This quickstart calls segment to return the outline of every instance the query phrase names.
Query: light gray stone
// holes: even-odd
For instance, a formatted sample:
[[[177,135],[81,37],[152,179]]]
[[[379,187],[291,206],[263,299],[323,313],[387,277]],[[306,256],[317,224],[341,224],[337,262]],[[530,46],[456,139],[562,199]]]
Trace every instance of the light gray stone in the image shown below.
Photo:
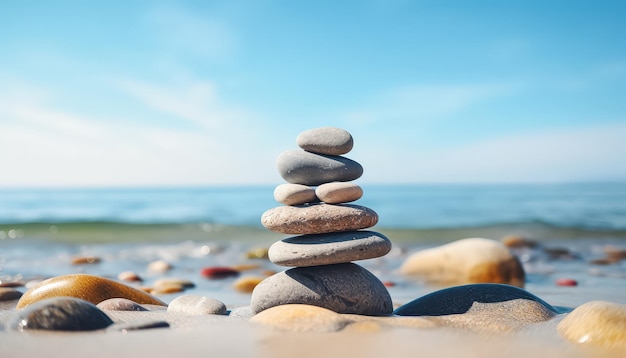
[[[333,182],[322,184],[316,188],[315,195],[323,202],[330,204],[334,204],[345,203],[355,201],[361,198],[363,194],[362,188],[358,185],[352,182]]]
[[[274,197],[277,202],[287,205],[299,205],[307,203],[320,202],[317,198],[315,193],[315,189],[309,186],[298,184],[285,183],[277,186],[274,191]]]
[[[171,313],[180,313],[190,315],[209,315],[213,314],[218,315],[227,315],[227,310],[225,304],[217,299],[196,295],[186,294],[188,295],[183,295],[176,298],[168,305],[167,311]]]
[[[350,133],[344,129],[332,127],[321,127],[307,130],[301,133],[297,138],[296,142],[299,147],[310,152],[331,155],[340,155],[348,153],[353,147],[353,139]]]
[[[390,295],[381,281],[369,271],[353,263],[345,263],[341,264],[293,268],[273,275],[257,285],[252,294],[251,301],[251,307],[254,312],[258,313],[272,307],[288,304],[305,304],[317,306],[329,309],[338,313],[349,313],[374,316],[391,314],[392,310],[392,301]]]
[[[300,235],[307,234],[317,234],[365,229],[376,225],[379,216],[373,210],[359,205],[343,204],[332,205],[321,203],[298,206],[282,206],[273,208],[268,210],[262,215],[261,222],[268,229],[279,233]]]
[[[317,154],[301,150],[289,150],[280,154],[277,160],[277,168],[280,175],[289,183],[313,186],[335,181],[350,181],[358,179],[363,173],[363,167],[358,163],[345,157]]]
[[[131,300],[126,299],[122,298],[112,298],[101,302],[97,304],[98,308],[104,311],[149,311],[146,308]]]
[[[310,266],[334,264],[380,257],[386,255],[391,249],[392,245],[389,239],[380,233],[369,231],[348,231],[344,232],[297,236],[284,239],[273,244],[269,249],[269,258],[273,263],[284,266]]]

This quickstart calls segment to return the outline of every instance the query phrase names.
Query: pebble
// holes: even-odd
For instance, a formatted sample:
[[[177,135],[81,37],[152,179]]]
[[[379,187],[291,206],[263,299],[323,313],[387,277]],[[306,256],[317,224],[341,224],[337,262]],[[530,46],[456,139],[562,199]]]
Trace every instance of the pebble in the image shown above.
[[[23,310],[18,311],[12,327],[18,331],[29,330],[77,331],[87,331],[103,329],[114,323],[106,314],[91,303],[77,298],[69,297],[54,297],[34,303]]]
[[[557,330],[563,337],[571,342],[614,350],[624,356],[626,355],[626,305],[603,301],[590,301],[576,308],[563,319],[557,326]]]
[[[71,262],[73,265],[90,264],[96,264],[101,262],[101,259],[97,257],[93,256],[82,256],[78,257],[74,257]]]
[[[277,329],[293,332],[311,332],[320,333],[335,332],[342,329],[352,321],[331,310],[313,305],[299,304],[287,304],[269,308],[253,316],[250,320],[250,322],[271,326]]]
[[[253,277],[242,277],[236,280],[233,284],[233,288],[237,291],[243,293],[251,293],[258,284],[266,278],[264,277]]]
[[[188,295],[182,295],[172,300],[167,309],[167,313],[179,313],[189,315],[227,315],[227,310],[225,304],[217,299],[196,295]]]
[[[1,281],[0,279],[0,288],[10,288],[21,287],[25,286],[25,283],[22,281]]]
[[[240,271],[234,269],[229,267],[221,267],[209,267],[201,269],[201,275],[206,278],[211,279],[224,279],[232,277],[236,277],[240,275]]]
[[[325,183],[337,181],[350,181],[358,179],[363,173],[363,167],[358,163],[350,159],[340,156],[332,156],[312,153],[301,150],[292,150],[281,153],[277,160],[277,169],[282,178],[289,183],[316,186]]]
[[[252,310],[250,306],[242,306],[244,307],[239,307],[232,309],[228,316],[231,318],[236,318],[241,319],[248,320],[254,316],[254,312]]]
[[[577,286],[578,284],[578,282],[574,279],[564,278],[560,278],[555,281],[555,284],[558,286]]]
[[[119,274],[118,275],[118,280],[122,281],[133,282],[142,282],[143,280],[139,275],[134,272],[130,271],[126,271]]]
[[[500,283],[523,287],[525,282],[525,272],[518,258],[512,254],[506,246],[498,241],[481,238],[470,238],[460,240],[444,245],[414,253],[405,260],[400,269],[403,274],[422,278],[428,282],[447,285],[453,285],[473,283]]]
[[[277,186],[274,191],[274,199],[278,202],[287,205],[298,205],[308,203],[317,202],[319,201],[316,195],[315,189],[309,186],[298,184],[285,183]]]
[[[348,231],[344,232],[296,236],[277,241],[269,248],[269,259],[275,264],[283,266],[310,266],[334,264],[380,257],[386,255],[391,249],[392,245],[390,240],[382,234],[371,231]]]
[[[133,301],[127,299],[121,298],[112,298],[103,301],[97,304],[98,308],[104,311],[147,311],[149,310]]]
[[[512,236],[507,236],[502,239],[502,243],[506,246],[510,248],[534,248],[538,246],[537,242],[523,236],[510,235]]]
[[[251,259],[267,259],[268,257],[268,248],[255,248],[246,252],[246,258]]]
[[[344,129],[333,127],[322,127],[307,130],[299,134],[296,140],[297,145],[304,150],[315,153],[331,155],[340,155],[345,154],[351,151],[353,147],[353,139],[350,133]]]
[[[195,285],[192,281],[184,279],[176,278],[161,278],[156,280],[155,281],[153,285],[156,288],[168,286],[180,286],[184,288],[191,288],[195,287]]]
[[[154,295],[169,294],[183,292],[185,289],[185,287],[179,284],[175,284],[171,283],[173,284],[168,284],[162,285],[158,287],[152,287],[149,292],[149,293]]]
[[[148,270],[153,272],[160,273],[164,273],[172,269],[173,267],[171,264],[165,261],[161,260],[157,260],[152,262],[148,264]]]
[[[350,313],[375,316],[380,315],[389,315],[392,311],[392,303],[390,295],[380,280],[370,272],[358,265],[351,263],[338,264],[309,267],[296,267],[276,274],[266,279],[256,286],[251,297],[251,307],[256,314],[272,307],[287,304],[304,304],[313,305],[329,309],[338,313]]]
[[[363,195],[363,191],[360,186],[352,182],[332,182],[319,185],[315,190],[316,197],[323,202],[330,204],[337,204],[351,202],[360,199]]]
[[[6,301],[19,299],[22,295],[23,294],[19,291],[13,288],[7,287],[0,287],[0,301]]]
[[[457,286],[436,291],[416,299],[397,308],[393,313],[400,316],[438,316],[458,314],[463,314],[469,312],[484,311],[490,307],[481,304],[512,302],[507,309],[500,311],[496,309],[492,311],[497,314],[505,314],[527,322],[545,321],[556,314],[556,309],[536,296],[525,290],[513,286],[500,284],[471,284],[469,285]],[[534,302],[532,305],[538,304],[539,309],[527,310],[528,304],[520,304],[520,300]]]
[[[16,308],[20,309],[32,304],[49,298],[63,296],[74,297],[82,299],[95,304],[111,298],[125,298],[141,304],[167,305],[165,303],[154,297],[142,291],[112,280],[97,276],[82,274],[69,274],[71,275],[58,276],[43,281],[25,292],[18,302]]]
[[[364,229],[374,226],[378,221],[378,215],[372,210],[367,207],[349,204],[344,204],[332,205],[323,203],[303,206],[286,206],[276,207],[268,210],[262,215],[261,222],[269,230],[285,234],[294,234],[298,235],[307,234],[317,234]]]
[[[247,271],[256,270],[261,268],[261,265],[257,264],[237,264],[239,265],[234,265],[230,267],[235,270],[240,272]]]
[[[166,321],[156,320],[150,320],[146,321],[141,321],[118,323],[114,324],[108,327],[106,331],[115,331],[125,333],[129,331],[143,330],[147,329],[164,328],[169,328],[170,324]]]

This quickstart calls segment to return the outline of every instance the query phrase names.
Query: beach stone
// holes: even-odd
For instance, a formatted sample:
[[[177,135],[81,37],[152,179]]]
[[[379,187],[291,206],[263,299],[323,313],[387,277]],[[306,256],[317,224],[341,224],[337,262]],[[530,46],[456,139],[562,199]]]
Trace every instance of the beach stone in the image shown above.
[[[277,186],[274,191],[274,199],[278,202],[287,205],[298,205],[307,203],[318,202],[315,191],[312,187],[300,184],[285,183]]]
[[[575,279],[565,278],[560,278],[555,281],[555,284],[558,286],[566,286],[564,287],[570,286],[570,287],[579,285],[578,284],[578,283]]]
[[[172,265],[165,261],[161,260],[157,260],[152,262],[148,264],[148,270],[157,273],[164,273],[172,269]]]
[[[299,134],[296,140],[297,145],[304,150],[315,153],[331,155],[338,155],[345,154],[351,151],[353,147],[353,138],[349,132],[344,129],[333,127],[322,127],[307,130]]]
[[[246,252],[245,256],[249,259],[268,259],[268,248],[264,247],[262,248],[255,248],[250,250]]]
[[[258,284],[266,278],[264,277],[253,277],[242,277],[236,280],[233,284],[233,288],[237,291],[243,293],[251,293]]]
[[[345,232],[305,235],[287,238],[273,244],[269,250],[270,261],[281,266],[310,266],[334,264],[380,257],[386,255],[392,248],[391,241],[382,234],[371,231],[346,231]]]
[[[118,280],[122,281],[133,282],[142,282],[143,280],[139,275],[134,272],[130,271],[126,271],[119,274],[118,275]]]
[[[443,289],[425,295],[397,308],[393,313],[400,316],[438,316],[460,314],[471,312],[481,312],[492,311],[497,315],[507,315],[526,322],[544,321],[552,317],[557,313],[556,309],[538,297],[523,289],[509,285],[497,284],[471,284]],[[484,304],[500,303],[513,301],[513,304],[507,305],[507,309],[501,310],[502,305],[489,307]],[[535,309],[529,310],[529,305]],[[525,301],[520,304],[520,300]]]
[[[67,275],[54,277],[43,281],[25,292],[18,302],[16,308],[20,309],[35,303],[49,298],[62,296],[75,297],[96,304],[111,298],[125,298],[140,304],[166,305],[165,303],[145,292],[112,280],[97,276],[82,274],[71,274]]]
[[[78,257],[74,257],[71,262],[73,265],[92,264],[96,264],[101,262],[101,259],[97,257],[93,256],[82,256]]]
[[[227,315],[227,310],[225,304],[217,299],[196,295],[191,295],[187,294],[178,297],[171,301],[167,309],[167,313],[179,313],[189,315]]]
[[[518,249],[525,248],[534,248],[538,246],[538,243],[535,241],[523,236],[511,235],[503,238],[502,243],[506,246],[510,248]]]
[[[282,206],[273,208],[268,210],[262,215],[261,222],[269,230],[285,234],[294,234],[298,235],[307,234],[317,234],[365,229],[374,226],[378,221],[378,215],[372,210],[366,207],[350,204],[342,204],[332,205],[323,203],[300,206]]]
[[[147,311],[149,310],[133,301],[127,299],[121,298],[112,298],[103,301],[97,304],[98,308],[104,311]]]
[[[76,331],[87,331],[103,329],[114,323],[106,314],[91,303],[77,298],[69,297],[54,297],[34,303],[23,310],[18,312],[12,327],[18,331],[31,330]]]
[[[518,258],[511,253],[508,248],[498,241],[481,238],[470,238],[460,240],[444,245],[414,253],[406,259],[400,268],[400,272],[406,275],[419,277],[430,283],[453,285],[473,283],[500,283],[523,287],[525,282],[525,272]]]
[[[240,275],[240,271],[234,269],[229,267],[222,267],[218,266],[216,267],[209,267],[201,269],[201,275],[209,279],[224,279],[232,277],[236,277]]]
[[[277,160],[277,169],[282,178],[289,183],[316,186],[325,183],[337,181],[350,181],[358,179],[363,173],[363,169],[360,164],[350,159],[340,156],[332,156],[312,153],[301,150],[292,150],[281,153]]]
[[[248,320],[254,316],[254,312],[252,310],[250,306],[245,306],[241,307],[233,308],[229,314],[229,318],[235,318],[239,319]]]
[[[626,305],[603,301],[590,301],[576,308],[563,319],[557,326],[557,331],[566,339],[572,342],[582,344],[589,346],[600,347],[617,351],[622,354],[626,355]]]
[[[114,324],[108,327],[106,331],[115,331],[125,333],[131,331],[160,328],[169,328],[170,324],[166,321],[158,320],[144,320],[138,321],[119,323]]]
[[[276,274],[266,279],[256,286],[251,297],[251,306],[254,312],[258,313],[272,307],[288,304],[304,304],[317,306],[329,309],[338,313],[350,313],[375,316],[380,315],[389,315],[392,311],[392,303],[390,295],[380,280],[369,271],[353,263],[338,264],[309,267],[297,267]]]
[[[184,279],[176,278],[162,278],[155,280],[155,281],[153,285],[155,289],[156,288],[170,286],[179,286],[183,288],[191,288],[195,287],[195,285],[192,281]]]
[[[237,271],[242,272],[260,269],[262,268],[262,266],[258,264],[237,264],[239,265],[235,265],[231,266],[231,268]]]
[[[320,333],[335,332],[341,330],[352,321],[333,311],[328,309],[312,305],[300,304],[287,304],[269,308],[253,316],[250,320],[250,322],[271,326],[277,329],[292,332],[311,332]]]
[[[316,197],[323,202],[330,204],[337,204],[355,201],[361,198],[363,194],[362,188],[358,185],[352,182],[333,182],[329,183],[325,183],[318,186],[315,190]]]
[[[0,301],[6,301],[19,299],[22,295],[23,294],[19,291],[13,288],[5,287],[0,287]]]

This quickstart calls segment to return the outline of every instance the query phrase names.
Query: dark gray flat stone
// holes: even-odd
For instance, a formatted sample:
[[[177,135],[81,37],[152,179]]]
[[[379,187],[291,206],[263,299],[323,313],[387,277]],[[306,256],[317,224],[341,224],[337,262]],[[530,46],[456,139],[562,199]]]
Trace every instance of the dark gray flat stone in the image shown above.
[[[280,175],[289,183],[314,186],[330,182],[338,181],[342,182],[356,180],[363,174],[363,169],[360,164],[350,159],[340,156],[335,156],[311,153],[303,150],[289,150],[280,154],[277,160],[277,168]]]

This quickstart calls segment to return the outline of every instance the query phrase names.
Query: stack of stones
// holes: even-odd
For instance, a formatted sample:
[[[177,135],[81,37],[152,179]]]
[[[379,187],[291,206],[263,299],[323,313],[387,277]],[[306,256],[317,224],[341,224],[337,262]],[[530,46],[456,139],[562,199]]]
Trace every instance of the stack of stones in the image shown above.
[[[391,297],[382,282],[368,270],[351,262],[384,256],[391,250],[391,242],[383,235],[373,231],[361,230],[374,226],[378,220],[378,214],[366,207],[348,203],[362,198],[363,190],[354,181],[362,175],[363,169],[360,164],[343,156],[353,148],[353,139],[349,132],[339,128],[325,127],[302,132],[297,139],[298,149],[284,152],[278,157],[277,166],[279,173],[288,182],[278,186],[274,193],[275,200],[285,205],[270,209],[262,215],[262,224],[269,230],[283,234],[298,235],[286,238],[273,244],[268,253],[270,260],[277,265],[295,267],[269,277],[256,286],[251,296],[251,308],[254,314],[275,306],[287,304],[309,304],[329,309],[336,312],[366,315],[389,315],[392,311]]]

